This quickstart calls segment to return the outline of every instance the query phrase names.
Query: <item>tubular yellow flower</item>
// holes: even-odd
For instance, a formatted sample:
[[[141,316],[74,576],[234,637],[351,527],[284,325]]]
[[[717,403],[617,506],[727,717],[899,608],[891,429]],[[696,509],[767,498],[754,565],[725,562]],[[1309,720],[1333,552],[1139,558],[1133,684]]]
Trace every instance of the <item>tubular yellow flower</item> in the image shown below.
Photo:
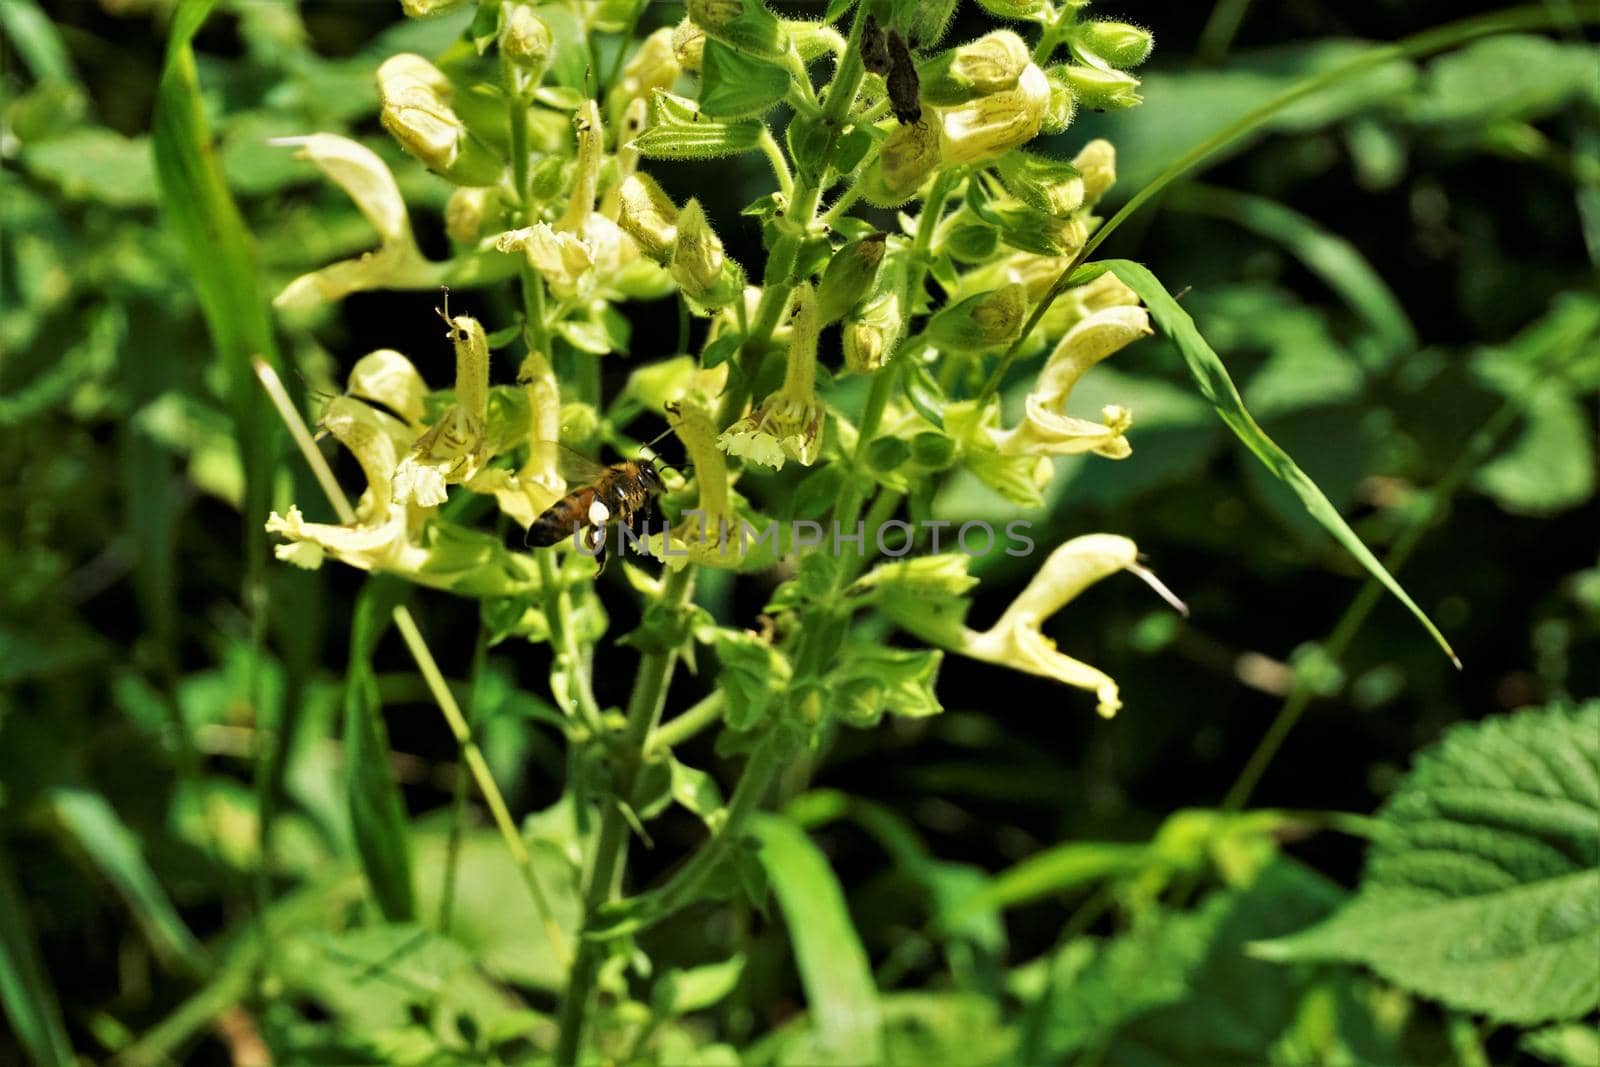
[[[1010,30],[998,30],[970,43],[949,50],[919,66],[921,98],[925,103],[939,107],[950,107],[964,104],[975,98],[1015,88],[1030,62],[1030,48]]]
[[[1039,133],[1050,98],[1050,83],[1038,67],[1030,63],[1019,77],[1015,88],[977,98],[959,107],[941,112],[941,157],[946,164],[967,164],[996,158],[1013,148],[1026,143]]]
[[[1077,537],[1054,550],[1034,578],[988,631],[967,634],[962,646],[952,649],[964,655],[1059,681],[1068,685],[1095,691],[1098,701],[1097,710],[1102,717],[1112,718],[1121,707],[1118,686],[1109,676],[1089,665],[1057,651],[1054,641],[1042,633],[1041,626],[1091,584],[1136,563],[1138,549],[1131,540],[1116,535],[1100,534]]]
[[[451,107],[449,79],[419,55],[402,53],[384,62],[378,70],[381,122],[406,151],[436,172],[459,185],[493,185],[502,176],[504,165],[469,131]]]
[[[818,336],[820,331],[814,291],[808,283],[802,283],[795,288],[791,341],[784,383],[749,414],[732,425],[719,436],[717,443],[727,454],[777,469],[782,467],[787,456],[809,467],[820,452],[826,410],[814,391]]]
[[[308,160],[343,189],[379,235],[380,248],[353,259],[341,261],[294,279],[273,299],[274,306],[287,310],[304,310],[358,292],[379,288],[430,288],[439,284],[444,266],[427,261],[416,244],[405,205],[389,167],[373,152],[351,139],[331,134],[317,134],[306,137],[280,139],[272,143],[298,147],[297,157]]]
[[[619,82],[609,96],[612,118],[618,118],[623,110],[633,99],[648,99],[654,89],[671,90],[683,70],[673,43],[675,30],[668,26],[655,31],[644,40],[624,68]]]
[[[485,333],[480,323],[469,316],[456,316],[448,322],[457,357],[455,400],[434,425],[419,436],[406,457],[395,467],[393,492],[398,501],[429,508],[445,502],[447,485],[464,483],[474,477],[489,458],[485,432],[487,420],[488,382],[490,357]]]
[[[722,242],[712,228],[699,202],[692,198],[684,204],[677,217],[677,236],[671,251],[669,268],[672,276],[684,294],[701,304],[710,307],[720,307],[733,301],[743,289],[742,274],[734,263],[725,256]]]
[[[895,125],[886,138],[878,156],[865,173],[861,183],[863,197],[871,204],[881,207],[893,207],[907,202],[941,161],[940,138],[935,126],[926,121]]]
[[[627,175],[619,184],[617,223],[639,246],[644,253],[659,261],[666,261],[671,254],[678,235],[678,210],[654,179],[644,172]]]
[[[553,444],[559,440],[562,422],[558,382],[548,359],[538,351],[531,351],[520,366],[518,379],[527,401],[529,416],[527,435],[528,455],[521,468],[514,475],[503,468],[487,467],[476,473],[466,484],[472,491],[494,495],[501,510],[525,529],[541,514],[564,495],[568,485],[559,470],[559,451]]]
[[[1082,176],[1084,184],[1084,195],[1086,203],[1093,205],[1110,189],[1116,179],[1116,162],[1115,149],[1110,141],[1098,138],[1087,143],[1073,160],[1073,165]]]
[[[359,360],[350,371],[346,387],[351,396],[379,404],[400,416],[412,428],[420,427],[424,416],[427,385],[410,360],[393,348],[373,351]]]
[[[1091,452],[1112,459],[1126,458],[1132,451],[1125,435],[1133,420],[1127,409],[1114,405],[1103,408],[1101,424],[1066,415],[1064,409],[1074,385],[1090,368],[1133,341],[1152,333],[1147,312],[1142,307],[1120,306],[1094,312],[1071,328],[1055,349],[1026,401],[1025,420],[1013,430],[990,432],[1000,454],[1018,456],[1070,455]]]

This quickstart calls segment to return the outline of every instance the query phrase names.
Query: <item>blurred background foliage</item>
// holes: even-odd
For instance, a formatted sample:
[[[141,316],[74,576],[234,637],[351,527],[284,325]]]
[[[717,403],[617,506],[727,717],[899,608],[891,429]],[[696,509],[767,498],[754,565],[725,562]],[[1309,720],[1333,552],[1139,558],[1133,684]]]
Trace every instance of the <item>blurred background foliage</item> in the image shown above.
[[[1352,971],[1296,971],[1292,982],[1235,950],[1318,919],[1359,874],[1358,839],[1277,827],[1289,860],[1194,910],[1153,913],[1108,954],[1092,947],[1130,914],[1107,905],[1107,878],[1166,869],[1184,902],[1227,866],[1227,823],[1171,823],[1172,812],[1242,801],[1273,808],[1370,814],[1391,794],[1414,752],[1460,721],[1600,692],[1600,507],[1595,498],[1600,351],[1600,74],[1592,35],[1568,34],[1494,36],[1425,62],[1395,62],[1301,102],[1145,209],[1104,250],[1150,264],[1227,362],[1251,409],[1379,551],[1416,539],[1401,579],[1462,655],[1458,673],[1396,603],[1362,600],[1360,571],[1224,433],[1161,338],[1137,346],[1083,381],[1074,403],[1132,407],[1134,456],[1119,464],[1062,461],[1035,534],[1042,544],[1101,529],[1131,536],[1193,611],[1178,621],[1132,582],[1095,587],[1057,627],[1061,646],[1119,678],[1126,710],[1109,724],[1052,683],[959,660],[943,668],[943,716],[850,733],[790,778],[794,812],[836,871],[877,983],[896,1061],[974,1061],[1018,1047],[1041,1062],[1086,1053],[1113,1062],[1399,1062],[1464,1056],[1453,1019]],[[453,937],[362,927],[335,741],[357,574],[251,570],[261,515],[240,514],[244,481],[227,389],[173,235],[163,227],[149,133],[172,6],[160,0],[6,0],[0,107],[0,773],[0,989],[40,1014],[0,1037],[6,1063],[63,1033],[85,1057],[123,1052],[244,1063],[263,1032],[309,1062],[506,1057],[541,1024],[507,988],[543,1011],[559,978],[540,954],[516,870],[495,840],[469,833],[453,891],[436,875],[459,782],[453,744],[400,651],[382,645],[373,660],[416,841],[422,910],[455,893]],[[442,52],[471,14],[407,22],[393,3],[233,1],[197,37],[198,76],[223,171],[256,241],[268,287],[370,246],[371,232],[347,199],[270,138],[324,130],[355,135],[395,166],[424,251],[442,256],[445,184],[407,163],[376,124],[375,65],[395,51]],[[1439,9],[1400,1],[1247,3],[1110,5],[1157,33],[1140,109],[1083,117],[1048,150],[1065,156],[1097,134],[1117,143],[1120,175],[1112,207],[1215,128],[1366,45],[1425,30]],[[693,1031],[670,1020],[715,1003],[730,1040],[764,1037],[749,1057],[806,1060],[794,1013],[804,1004],[778,925],[740,912],[751,930],[664,926],[648,947],[679,959],[721,959],[717,945],[752,936],[744,977],[694,971],[656,988],[664,1045],[690,1063]],[[277,344],[307,390],[329,392],[359,354],[392,345],[442,378],[449,358],[428,295],[374,292],[315,317],[278,322]],[[564,771],[542,698],[546,651],[489,652],[471,697],[485,749],[518,812],[557,800]],[[675,198],[695,194],[724,221],[767,186],[756,156],[657,172]],[[474,656],[477,604],[423,593],[413,604],[448,674],[464,679]],[[634,876],[642,883],[668,868],[703,832],[688,814],[666,820]],[[1238,785],[1298,673],[1311,692],[1281,750]],[[1015,866],[1061,842],[1100,843],[1095,877]],[[670,303],[635,318],[631,359],[669,355],[677,327]],[[750,625],[769,588],[707,584],[706,604],[732,625]],[[1016,509],[973,480],[939,501],[947,517],[1011,518]],[[980,612],[999,610],[1028,577],[1025,562],[983,559]],[[1250,1007],[1225,1034],[1205,1000],[1162,998],[1168,980]],[[939,901],[986,884],[1005,908],[946,913]],[[277,803],[272,870],[260,865],[258,795]],[[734,258],[759,263],[756,222],[722,229]],[[1052,1012],[1063,989],[1107,1014]],[[627,681],[599,671],[602,704],[621,701]],[[1156,899],[1173,887],[1132,878],[1119,892]],[[676,22],[678,5],[648,6],[643,28]],[[1541,1052],[1490,1038],[1495,1059]],[[253,761],[262,737],[279,738],[279,760]],[[272,989],[257,986],[263,952],[275,956]],[[608,394],[626,377],[629,357],[614,356]],[[634,608],[607,595],[620,632]],[[265,942],[250,918],[269,901]],[[270,634],[252,630],[264,594]],[[972,16],[953,41],[988,26]]]

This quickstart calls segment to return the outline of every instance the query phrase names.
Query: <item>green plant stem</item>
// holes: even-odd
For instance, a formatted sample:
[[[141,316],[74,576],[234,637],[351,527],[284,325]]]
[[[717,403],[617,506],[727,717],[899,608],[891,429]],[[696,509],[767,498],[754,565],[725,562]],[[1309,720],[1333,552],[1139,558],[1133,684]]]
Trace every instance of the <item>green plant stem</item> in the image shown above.
[[[1387,570],[1394,575],[1403,567],[1446,504],[1521,413],[1524,397],[1511,397],[1474,433],[1465,449],[1430,492],[1421,513],[1397,539],[1383,561]],[[1226,811],[1242,810],[1286,738],[1300,720],[1315,695],[1305,671],[1295,673],[1292,689],[1220,806]],[[1338,620],[1322,649],[1328,658],[1336,661],[1343,657],[1360,628],[1385,593],[1379,581],[1369,578]]]
[[[768,160],[783,195],[787,197],[792,194],[794,185],[792,176],[782,150],[773,136],[769,128],[763,126],[757,145]]]
[[[1564,27],[1576,19],[1589,23],[1600,21],[1600,4],[1582,4],[1569,16],[1531,5],[1462,20],[1412,36],[1391,45],[1378,46],[1340,66],[1300,82],[1224,126],[1178,158],[1138,192],[1091,236],[1060,274],[1031,313],[1017,339],[1007,349],[981,389],[977,400],[980,404],[995,393],[1025,343],[1054,302],[1069,286],[1070,277],[1112,233],[1140,208],[1169,185],[1230,144],[1257,129],[1268,120],[1300,100],[1385,63],[1418,58],[1460,45],[1476,38],[1497,33]]]
[[[766,347],[780,322],[797,279],[792,277],[764,285],[753,321],[733,358],[735,374],[731,379],[718,413],[718,425],[725,426],[737,419],[749,397],[749,390],[757,369],[754,360]],[[857,7],[847,45],[828,89],[820,120],[827,131],[823,159],[831,157],[865,73],[859,48],[864,19],[863,13],[873,0],[861,0]],[[802,168],[794,180],[789,194],[790,205],[786,214],[793,232],[803,237],[815,223],[819,199],[832,174],[831,166],[824,165],[814,176]]]
[[[482,753],[476,743],[457,702],[407,607],[400,605],[393,610],[392,617],[445,720],[507,846],[519,868],[540,915],[544,929],[556,958],[564,963],[572,957],[535,874],[530,855]],[[353,525],[358,519],[273,368],[259,358],[253,364],[256,374],[344,525]]]
[[[1218,0],[1202,30],[1196,49],[1197,57],[1207,63],[1217,63],[1226,55],[1250,5],[1250,0]]]
[[[656,728],[647,740],[645,748],[647,756],[660,752],[667,751],[695,736],[721,719],[724,707],[724,692],[718,688],[696,704],[674,718]]]
[[[542,551],[534,553],[539,571],[545,602],[547,624],[550,628],[552,645],[560,657],[566,661],[572,674],[579,717],[593,737],[602,732],[602,711],[592,690],[592,670],[590,662],[582,653],[577,643],[569,592],[561,579],[551,552]]]
[[[626,849],[629,826],[625,808],[633,803],[633,792],[644,760],[646,743],[658,723],[678,654],[677,647],[648,651],[641,659],[629,703],[624,729],[614,748],[613,797],[604,814],[585,890],[583,930],[588,931],[594,924],[600,909],[614,896]],[[585,1020],[600,967],[608,950],[604,942],[591,938],[581,939],[558,1014],[559,1036],[554,1058],[558,1067],[575,1063],[582,1043]],[[668,610],[681,609],[689,600],[693,584],[692,566],[667,574],[661,604]]]
[[[447,841],[437,923],[440,934],[449,938],[453,920],[453,915],[462,841],[465,835],[467,790],[469,775],[458,765],[452,793]],[[487,629],[480,620],[474,652],[470,694],[467,706],[467,725],[470,732],[474,728],[479,712],[480,693],[486,668],[488,637]]]

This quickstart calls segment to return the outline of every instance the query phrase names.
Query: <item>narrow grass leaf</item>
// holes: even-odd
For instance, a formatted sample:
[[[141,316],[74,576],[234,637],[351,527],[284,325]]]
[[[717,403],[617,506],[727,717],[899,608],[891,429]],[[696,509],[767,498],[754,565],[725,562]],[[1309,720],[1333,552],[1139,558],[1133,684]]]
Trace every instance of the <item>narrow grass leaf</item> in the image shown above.
[[[34,0],[8,0],[0,5],[0,27],[34,78],[39,80],[52,79],[69,82],[76,80],[67,50],[54,24]]]
[[[1103,262],[1143,299],[1157,323],[1179,348],[1199,389],[1231,431],[1281,481],[1299,497],[1309,513],[1415,616],[1446,654],[1459,666],[1459,661],[1446,638],[1355,533],[1320,489],[1251,417],[1220,358],[1200,334],[1191,318],[1147,267],[1129,260]]]
[[[867,956],[849,915],[842,888],[824,856],[796,824],[781,816],[759,815],[752,822],[752,832],[760,844],[760,857],[785,919],[819,1044],[834,1063],[879,1063],[884,1058],[881,1011]]]
[[[44,1067],[65,1067],[75,1062],[55,994],[41,963],[37,947],[5,849],[0,847],[0,1002],[20,1044],[34,1064]]]
[[[51,793],[51,806],[64,829],[122,897],[158,956],[198,974],[210,969],[206,953],[177,912],[158,879],[145,860],[138,839],[101,794],[82,789],[61,787]]]
[[[399,580],[385,576],[370,577],[358,600],[352,628],[345,696],[345,736],[347,796],[355,843],[373,896],[386,920],[393,923],[413,921],[417,912],[407,820],[403,800],[389,760],[389,746],[370,658],[405,587]]]
[[[1147,867],[1154,859],[1150,845],[1104,842],[1067,842],[1033,855],[994,876],[986,887],[959,905],[958,917],[988,909],[1004,909],[1025,905],[1054,894],[1084,888],[1108,879],[1133,875]]]

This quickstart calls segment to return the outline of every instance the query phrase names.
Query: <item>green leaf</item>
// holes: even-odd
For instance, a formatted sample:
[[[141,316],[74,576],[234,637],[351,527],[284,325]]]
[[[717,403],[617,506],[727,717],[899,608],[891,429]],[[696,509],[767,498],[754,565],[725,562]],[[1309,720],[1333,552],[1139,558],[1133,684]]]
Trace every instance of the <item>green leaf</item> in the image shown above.
[[[900,382],[904,396],[918,414],[940,429],[944,429],[944,411],[947,401],[942,389],[925,366],[917,362],[909,362]]]
[[[66,47],[54,24],[34,0],[7,0],[0,7],[0,28],[35,80],[55,79],[68,82],[76,80]]]
[[[1128,877],[1144,869],[1151,861],[1151,847],[1144,844],[1107,842],[1063,842],[1027,858],[994,876],[984,891],[963,904],[963,910],[1002,909],[1028,904],[1055,894],[1075,890],[1110,879]]]
[[[862,644],[848,649],[844,660],[830,675],[832,707],[844,720],[854,726],[869,727],[875,725],[884,713],[913,718],[935,715],[944,710],[932,691],[943,654],[937,650],[905,650]]]
[[[209,969],[206,953],[176,911],[158,879],[145,860],[138,839],[101,794],[74,788],[58,788],[51,793],[51,806],[66,831],[122,897],[153,947],[162,958],[199,974]]]
[[[1569,1067],[1587,1067],[1600,1062],[1600,1028],[1578,1024],[1564,1024],[1544,1028],[1523,1036],[1519,1043],[1524,1050],[1547,1061]]]
[[[0,847],[0,1003],[9,1019],[18,1042],[33,1062],[42,1067],[69,1067],[75,1062],[54,989],[43,967],[31,925],[5,849]]]
[[[830,0],[825,10],[822,21],[826,23],[832,23],[849,11],[854,5],[857,0]]]
[[[1460,126],[1476,129],[1495,123],[1533,121],[1548,117],[1572,101],[1587,99],[1591,104],[1600,103],[1600,86],[1597,82],[1595,53],[1592,43],[1555,41],[1532,35],[1502,34],[1472,43],[1429,64],[1420,93],[1411,110],[1413,120],[1424,124]]]
[[[718,629],[713,644],[722,669],[717,679],[725,694],[726,706],[724,719],[730,729],[737,731],[748,729],[758,724],[766,714],[782,684],[787,682],[791,671],[783,654],[756,635],[741,631]]]
[[[1310,514],[1376,578],[1407,607],[1450,658],[1459,664],[1449,642],[1356,534],[1320,490],[1281,448],[1273,442],[1249,414],[1222,361],[1200,334],[1192,319],[1146,267],[1131,261],[1119,260],[1102,263],[1141,296],[1156,322],[1178,346],[1199,389],[1231,431],[1281,481],[1298,496]]]
[[[369,577],[357,602],[352,628],[345,696],[345,730],[347,797],[356,846],[373,896],[387,921],[408,922],[417,916],[410,850],[410,837],[403,800],[390,763],[389,746],[371,663],[377,644],[406,586],[398,579],[385,576]]]
[[[1600,700],[1580,707],[1532,709],[1455,728],[1437,748],[1426,752],[1379,815],[1380,829],[1355,899],[1328,921],[1293,936],[1255,946],[1258,956],[1279,961],[1334,960],[1362,962],[1403,989],[1441,1000],[1451,1007],[1521,1024],[1576,1018],[1600,1007],[1600,835]]]
[[[723,809],[723,798],[716,780],[706,772],[687,766],[668,753],[665,758],[670,772],[670,790],[672,799],[697,816],[714,830],[720,821],[719,816]]]
[[[744,971],[745,959],[741,954],[724,961],[682,970],[667,971],[656,983],[652,992],[652,1002],[658,1015],[674,1017],[711,1008],[724,999],[736,989]]]
[[[1195,912],[1151,914],[1130,933],[1116,938],[1086,966],[1075,967],[1051,981],[1026,1013],[1018,1062],[1060,1062],[1083,1048],[1101,1048],[1100,1062],[1120,1064],[1210,1064],[1267,1062],[1266,1050],[1292,1024],[1306,976],[1250,958],[1243,950],[1248,942],[1323,916],[1338,902],[1339,891],[1324,879],[1291,861],[1280,860],[1267,867],[1247,889],[1215,892]],[[1077,946],[1069,942],[1061,955],[1070,955]]]
[[[786,70],[756,57],[739,52],[713,39],[707,39],[705,45],[701,74],[702,82],[698,101],[701,112],[714,118],[735,119],[762,114],[783,99],[790,86],[790,75]]]
[[[661,90],[655,90],[651,102],[651,120],[647,129],[634,140],[634,147],[646,158],[673,160],[702,160],[741,153],[756,149],[763,127],[759,121],[749,119],[723,122],[712,120],[701,114],[694,102]]]
[[[226,371],[228,398],[247,477],[242,506],[251,556],[264,556],[265,535],[260,522],[269,510],[276,423],[250,365],[254,357],[278,364],[275,337],[262,294],[253,242],[242,216],[227,187],[216,148],[207,125],[191,41],[214,7],[214,0],[194,0],[179,6],[173,20],[152,123],[152,148],[166,226],[176,238],[188,265],[187,278],[196,289],[215,350]]]
[[[93,127],[83,127],[26,147],[21,162],[31,174],[55,185],[69,198],[94,201],[119,208],[145,207],[157,202],[157,189],[148,140],[140,138],[129,138],[110,130]]]
[[[760,857],[783,915],[807,1000],[811,1027],[827,1062],[856,1064],[883,1062],[882,1019],[869,962],[848,912],[842,888],[821,852],[795,823],[777,815],[757,814],[750,826],[760,845]]]

